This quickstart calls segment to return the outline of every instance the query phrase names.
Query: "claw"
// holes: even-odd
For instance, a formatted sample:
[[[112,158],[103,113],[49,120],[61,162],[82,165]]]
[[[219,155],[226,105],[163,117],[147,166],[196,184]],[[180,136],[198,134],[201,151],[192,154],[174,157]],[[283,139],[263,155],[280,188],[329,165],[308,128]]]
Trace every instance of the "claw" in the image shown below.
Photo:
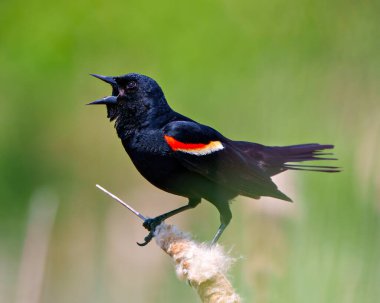
[[[136,241],[137,245],[138,245],[142,247],[147,245],[153,238],[154,236],[154,232],[151,231],[144,239],[144,242],[143,243],[137,242]]]
[[[155,230],[157,226],[161,224],[163,222],[163,218],[162,218],[159,216],[155,218],[149,218],[143,221],[143,227],[147,229],[149,232],[149,234],[144,238],[144,242],[140,243],[138,242],[136,243],[140,246],[144,246],[146,245],[153,239]]]

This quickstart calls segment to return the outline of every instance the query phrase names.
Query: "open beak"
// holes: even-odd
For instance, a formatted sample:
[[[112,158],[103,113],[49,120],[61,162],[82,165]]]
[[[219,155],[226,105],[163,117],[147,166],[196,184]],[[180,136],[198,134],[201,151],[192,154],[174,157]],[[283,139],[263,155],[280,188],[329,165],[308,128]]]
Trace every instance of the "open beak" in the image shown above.
[[[113,96],[108,96],[89,103],[86,105],[93,105],[104,104],[106,105],[117,104],[117,100],[118,90],[117,84],[114,78],[114,77],[105,76],[96,74],[89,74],[111,85],[113,90],[112,95]]]

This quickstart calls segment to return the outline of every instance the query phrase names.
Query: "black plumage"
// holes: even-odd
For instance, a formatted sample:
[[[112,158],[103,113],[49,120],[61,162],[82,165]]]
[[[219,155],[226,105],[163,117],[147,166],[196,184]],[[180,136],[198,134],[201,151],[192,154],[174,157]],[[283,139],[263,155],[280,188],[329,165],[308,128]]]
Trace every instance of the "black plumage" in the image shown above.
[[[279,190],[270,177],[289,169],[326,172],[338,172],[339,168],[330,166],[313,166],[293,163],[315,160],[333,160],[325,150],[332,149],[334,145],[307,144],[278,147],[265,146],[257,143],[230,140],[214,129],[196,122],[172,110],[168,104],[160,87],[152,78],[138,74],[129,74],[117,77],[94,76],[112,85],[112,95],[88,104],[105,104],[107,108],[107,115],[110,121],[115,121],[115,127],[125,149],[137,169],[150,183],[167,192],[189,198],[188,205],[144,222],[144,225],[150,232],[144,244],[148,243],[152,237],[155,227],[163,220],[184,210],[195,207],[203,198],[215,205],[219,212],[221,224],[213,240],[215,244],[232,217],[228,202],[239,194],[257,199],[264,195],[288,201],[292,200]]]

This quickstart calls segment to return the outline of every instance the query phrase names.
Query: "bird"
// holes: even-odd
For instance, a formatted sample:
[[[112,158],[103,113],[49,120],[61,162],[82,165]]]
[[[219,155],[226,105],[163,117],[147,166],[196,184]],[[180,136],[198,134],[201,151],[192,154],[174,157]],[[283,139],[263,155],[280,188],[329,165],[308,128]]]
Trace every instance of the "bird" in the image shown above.
[[[314,171],[331,173],[340,171],[340,167],[298,164],[305,161],[320,160],[335,160],[327,150],[334,149],[334,145],[313,143],[285,146],[268,146],[257,143],[229,139],[213,128],[195,121],[175,111],[170,107],[160,86],[153,78],[137,73],[130,73],[120,76],[106,76],[95,74],[91,75],[111,85],[112,95],[88,103],[88,105],[105,105],[107,110],[107,118],[112,122],[124,148],[139,173],[154,186],[166,192],[187,198],[188,202],[183,206],[153,218],[147,218],[142,224],[149,232],[141,246],[148,244],[154,236],[155,228],[166,219],[184,211],[194,208],[204,199],[215,206],[220,216],[220,225],[211,243],[215,245],[232,218],[230,204],[231,200],[240,195],[256,199],[266,196],[292,202],[290,198],[278,189],[271,177],[288,170]]]

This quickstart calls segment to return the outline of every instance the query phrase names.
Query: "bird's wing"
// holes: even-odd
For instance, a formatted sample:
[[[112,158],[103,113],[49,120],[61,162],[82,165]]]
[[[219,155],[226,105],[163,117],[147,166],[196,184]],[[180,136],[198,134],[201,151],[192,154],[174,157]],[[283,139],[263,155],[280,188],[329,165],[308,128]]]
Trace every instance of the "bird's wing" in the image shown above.
[[[215,130],[207,126],[190,121],[174,121],[165,126],[164,131],[164,138],[174,156],[185,167],[190,170],[200,174],[213,181],[242,195],[257,198],[261,196],[270,196],[290,201],[288,197],[279,191],[266,172],[260,167],[260,163],[251,157],[247,157],[238,146],[234,146],[234,142],[226,138]]]

